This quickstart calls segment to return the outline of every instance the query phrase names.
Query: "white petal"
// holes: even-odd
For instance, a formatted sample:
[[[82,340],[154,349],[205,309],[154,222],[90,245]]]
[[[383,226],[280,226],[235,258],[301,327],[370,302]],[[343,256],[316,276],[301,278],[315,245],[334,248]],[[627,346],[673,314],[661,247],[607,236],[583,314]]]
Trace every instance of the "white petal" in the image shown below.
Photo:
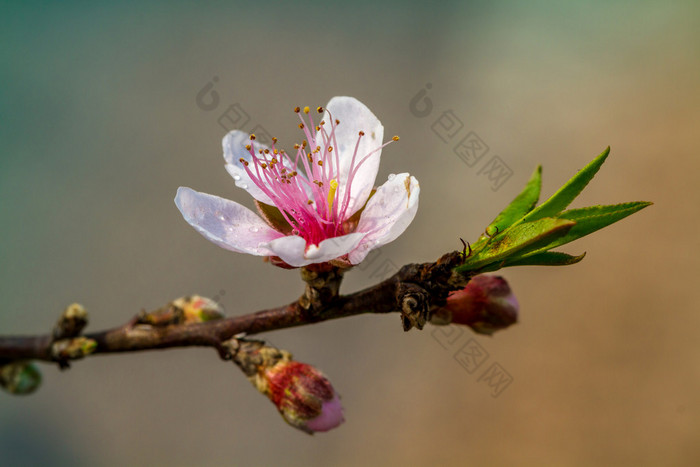
[[[356,249],[349,254],[349,259],[352,264],[357,264],[363,260],[371,250],[379,247],[392,241],[404,232],[415,216],[417,210],[420,189],[418,180],[406,173],[395,175],[390,175],[388,181],[378,188],[376,192],[368,202],[367,206],[361,215],[356,231],[367,233]]]
[[[220,247],[237,252],[263,256],[269,256],[273,254],[265,245],[272,240],[283,236],[283,234],[272,229],[258,216],[251,210],[235,202],[212,195],[198,192],[186,187],[180,187],[175,198],[175,203],[185,219],[192,226],[203,236]]]
[[[355,160],[355,166],[366,156],[383,144],[384,129],[377,117],[363,104],[354,97],[333,97],[326,106],[332,117],[329,117],[328,112],[324,112],[324,119],[327,123],[325,128],[329,130],[330,118],[337,119],[340,123],[335,130],[340,162],[340,167],[338,179],[338,200],[343,200],[348,186],[347,181],[360,130],[365,133],[360,142]],[[350,189],[350,200],[346,217],[351,216],[364,205],[374,185],[380,161],[381,150],[378,150],[363,163],[354,177]]]
[[[267,246],[274,254],[279,257],[288,264],[295,267],[301,267],[309,264],[326,262],[344,255],[354,249],[364,237],[364,233],[354,233],[323,240],[318,246],[312,245],[307,248],[305,239],[299,236],[289,236],[276,239],[268,243]]]
[[[264,150],[269,148],[265,145],[258,142],[250,140],[250,135],[240,130],[233,130],[223,138],[222,143],[226,165],[226,169],[234,179],[236,186],[245,189],[252,196],[259,201],[267,204],[274,205],[269,197],[252,181],[240,160],[242,158],[250,163],[251,170],[254,170],[251,153],[244,147],[250,143],[256,152],[260,149]]]

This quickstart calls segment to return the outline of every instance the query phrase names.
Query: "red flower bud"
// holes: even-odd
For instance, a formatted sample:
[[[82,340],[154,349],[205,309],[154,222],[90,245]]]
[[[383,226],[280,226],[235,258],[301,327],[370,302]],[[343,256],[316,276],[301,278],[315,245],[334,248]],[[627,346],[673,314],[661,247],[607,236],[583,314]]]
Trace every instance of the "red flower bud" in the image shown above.
[[[432,324],[462,324],[470,326],[475,332],[490,335],[497,330],[505,328],[517,322],[519,307],[517,300],[505,279],[499,276],[489,275],[478,275],[471,279],[464,289],[452,292],[448,297],[446,305],[435,312],[431,320]]]
[[[327,378],[317,369],[307,364],[295,361],[282,361],[274,366],[265,370],[263,378],[267,381],[267,395],[278,409],[283,417],[289,424],[310,434],[317,431],[327,431],[338,426],[344,421],[342,407],[338,396]]]
[[[310,365],[293,360],[291,353],[268,345],[263,341],[239,338],[233,338],[225,343],[232,360],[245,374],[258,391],[267,396],[275,405],[286,422],[295,427],[310,434],[319,431],[327,431],[338,426],[344,421],[342,407],[338,396],[328,379],[317,369]]]

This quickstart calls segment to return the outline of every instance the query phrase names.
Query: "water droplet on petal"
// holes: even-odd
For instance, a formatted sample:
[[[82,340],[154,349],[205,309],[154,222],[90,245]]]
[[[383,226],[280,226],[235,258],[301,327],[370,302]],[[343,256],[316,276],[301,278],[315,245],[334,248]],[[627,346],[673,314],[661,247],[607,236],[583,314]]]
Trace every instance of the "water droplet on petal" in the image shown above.
[[[257,228],[259,227],[253,226],[249,228],[249,231],[255,233],[259,231],[261,229]]]
[[[396,176],[396,174],[393,174],[393,173],[389,175],[388,178],[389,181],[393,180]]]
[[[240,175],[234,175],[233,178],[236,182],[237,181],[241,180],[241,179]]]
[[[244,183],[240,185],[241,188],[246,189],[248,188],[248,185]]]

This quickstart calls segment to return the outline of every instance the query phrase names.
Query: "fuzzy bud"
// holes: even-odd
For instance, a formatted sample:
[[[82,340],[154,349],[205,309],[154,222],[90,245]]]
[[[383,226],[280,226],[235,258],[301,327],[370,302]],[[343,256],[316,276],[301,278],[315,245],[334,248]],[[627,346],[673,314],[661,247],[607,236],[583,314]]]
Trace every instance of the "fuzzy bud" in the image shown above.
[[[344,421],[342,408],[339,398],[328,379],[318,370],[310,365],[295,361],[282,361],[274,366],[265,370],[262,376],[266,381],[266,394],[278,409],[283,417],[289,424],[310,434],[319,431],[327,431],[336,427]]]
[[[51,347],[51,352],[53,359],[59,362],[65,362],[69,360],[81,359],[93,353],[97,348],[97,343],[95,340],[84,337],[75,337],[77,338],[59,340],[54,342]]]
[[[328,431],[338,426],[344,421],[343,412],[339,397],[326,377],[317,369],[310,365],[293,360],[289,352],[272,347],[261,341],[237,339],[230,346],[233,360],[244,372],[256,388],[271,400],[287,423],[309,434],[319,431]]]
[[[17,395],[27,395],[35,392],[40,385],[42,380],[41,373],[33,362],[25,361],[16,361],[0,366],[0,386],[8,392]]]
[[[220,305],[212,299],[197,295],[193,295],[178,298],[161,309],[150,312],[142,312],[138,318],[138,324],[148,324],[154,326],[166,326],[176,324],[185,324],[200,323],[223,318],[223,311]]]
[[[66,308],[55,326],[52,333],[54,339],[56,340],[78,336],[87,324],[88,322],[88,316],[84,307],[77,303],[73,303]]]
[[[456,324],[468,325],[477,333],[490,335],[517,322],[519,307],[517,300],[506,280],[500,276],[490,275],[478,275],[471,279],[464,289],[450,293],[445,306],[436,310],[430,322],[437,325]]]

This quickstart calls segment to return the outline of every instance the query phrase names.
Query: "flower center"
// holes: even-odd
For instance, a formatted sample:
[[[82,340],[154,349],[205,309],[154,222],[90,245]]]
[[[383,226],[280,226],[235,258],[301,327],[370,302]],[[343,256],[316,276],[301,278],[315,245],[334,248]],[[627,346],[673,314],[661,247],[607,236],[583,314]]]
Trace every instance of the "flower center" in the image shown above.
[[[316,126],[309,115],[307,124],[298,106],[295,110],[301,120],[300,126],[306,137],[301,144],[295,144],[296,156],[292,157],[283,150],[276,149],[277,138],[272,138],[272,150],[254,148],[255,134],[250,135],[251,143],[245,146],[253,160],[239,159],[250,178],[272,201],[293,229],[292,233],[305,239],[308,246],[312,244],[318,245],[322,240],[347,234],[345,222],[348,218],[352,183],[360,168],[369,157],[391,142],[386,143],[366,154],[358,154],[360,143],[364,135],[364,131],[359,131],[349,167],[341,169],[336,130],[341,123],[327,111],[330,122],[322,121]],[[303,114],[309,114],[309,107],[304,107]],[[317,111],[322,114],[324,109],[318,106]],[[391,140],[399,140],[396,136]]]

